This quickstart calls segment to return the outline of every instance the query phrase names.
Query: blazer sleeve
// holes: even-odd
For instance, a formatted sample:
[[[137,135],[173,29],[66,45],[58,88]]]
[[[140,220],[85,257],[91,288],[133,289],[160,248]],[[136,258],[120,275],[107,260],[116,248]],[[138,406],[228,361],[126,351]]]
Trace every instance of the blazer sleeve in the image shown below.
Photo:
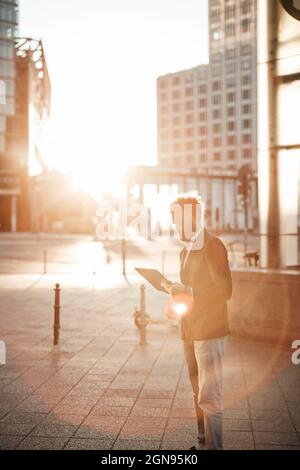
[[[232,294],[232,281],[228,261],[228,256],[226,248],[220,239],[215,238],[209,242],[207,246],[206,258],[210,277],[213,285],[208,287],[202,286],[192,288],[193,301],[202,308],[208,305],[226,301],[229,300]]]

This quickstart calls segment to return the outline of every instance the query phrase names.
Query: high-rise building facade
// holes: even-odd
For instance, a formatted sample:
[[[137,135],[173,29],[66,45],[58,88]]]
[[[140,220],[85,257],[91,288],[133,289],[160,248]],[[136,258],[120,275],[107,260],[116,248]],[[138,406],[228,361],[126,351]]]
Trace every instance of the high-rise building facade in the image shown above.
[[[212,227],[244,228],[242,209],[237,202],[238,171],[246,164],[251,168],[255,179],[257,168],[257,125],[256,121],[257,107],[256,50],[256,0],[208,0],[209,19],[209,63],[186,70],[168,74],[158,78],[157,83],[158,149],[158,163],[160,167],[186,168],[211,178],[210,182],[205,181],[198,190],[204,197],[212,215]],[[254,179],[249,204],[251,213],[248,227],[257,227],[257,194],[256,183]],[[220,217],[223,222],[219,224]]]
[[[28,38],[18,38],[18,1],[0,0],[0,231],[27,231],[32,229],[32,188],[29,168],[33,161],[42,164],[42,129],[49,116],[51,89],[43,47],[41,41]]]
[[[256,116],[257,112],[256,69],[257,58],[256,47],[256,0],[209,0],[209,65],[210,78],[208,82],[208,94],[210,102],[208,109],[208,160],[213,167],[237,169],[246,164],[250,164],[254,171],[257,167],[257,131]]]
[[[159,77],[157,83],[158,147],[158,161],[161,166],[201,167],[201,169],[220,171],[226,170],[237,171],[243,164],[249,164],[256,172],[256,149],[257,143],[256,126],[256,0],[209,0],[209,64]]]
[[[6,144],[6,132],[7,116],[13,115],[15,108],[15,77],[16,73],[15,60],[15,50],[14,43],[18,28],[18,1],[6,0],[4,1],[0,0],[0,154],[5,152]]]

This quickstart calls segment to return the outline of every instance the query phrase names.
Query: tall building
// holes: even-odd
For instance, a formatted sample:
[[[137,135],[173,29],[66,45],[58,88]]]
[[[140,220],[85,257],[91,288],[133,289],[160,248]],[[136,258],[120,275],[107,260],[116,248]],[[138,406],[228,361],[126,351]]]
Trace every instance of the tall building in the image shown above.
[[[256,44],[256,0],[209,0],[209,69],[210,75],[208,83],[209,89],[208,124],[208,160],[211,165],[226,168],[238,169],[244,164],[250,164],[253,170],[257,170],[257,136],[256,111],[257,92],[256,65],[257,61]]]
[[[168,74],[157,79],[158,151],[158,165],[164,167],[178,167],[194,169],[204,175],[225,176],[235,176],[237,184],[211,180],[210,197],[205,192],[206,182],[199,190],[208,201],[212,215],[212,227],[217,226],[217,219],[221,217],[224,223],[222,227],[243,228],[244,224],[242,210],[236,206],[238,178],[238,170],[246,164],[250,167],[255,178],[257,167],[257,130],[256,115],[257,111],[256,70],[256,0],[208,0],[209,20],[209,63],[191,69]],[[250,228],[257,228],[257,198],[256,181],[253,180],[250,204],[252,209],[249,221]],[[236,210],[238,214],[229,214]],[[227,200],[226,207],[223,199]]]
[[[4,152],[5,147],[6,116],[14,114],[15,104],[15,71],[14,48],[14,43],[18,28],[18,1],[6,0],[4,1],[0,0],[0,152]]]
[[[16,75],[15,52],[15,39],[18,29],[18,1],[6,0],[4,1],[0,0],[0,229],[5,230],[16,227],[15,208],[16,210],[16,197],[19,193],[18,184],[18,179],[15,172],[12,171],[12,162],[7,153],[8,119],[15,114],[15,79]]]
[[[14,92],[15,106],[11,106],[10,112],[6,117],[6,122],[4,134],[4,145],[0,151],[0,231],[26,231],[34,229],[33,210],[33,194],[30,175],[30,167],[37,166],[43,168],[43,160],[42,156],[43,150],[43,130],[48,119],[50,111],[50,103],[51,89],[42,42],[31,38],[13,38],[13,57],[12,64],[14,72]]]

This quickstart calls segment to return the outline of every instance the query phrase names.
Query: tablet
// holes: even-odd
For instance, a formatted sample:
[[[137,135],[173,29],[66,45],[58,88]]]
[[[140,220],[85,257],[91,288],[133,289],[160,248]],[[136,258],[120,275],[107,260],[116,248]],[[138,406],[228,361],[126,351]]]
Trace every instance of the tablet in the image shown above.
[[[171,284],[171,281],[170,281],[162,274],[157,270],[155,269],[139,268],[135,268],[135,270],[149,282],[154,288],[163,292],[167,293],[167,292],[161,285],[162,282],[165,282]]]

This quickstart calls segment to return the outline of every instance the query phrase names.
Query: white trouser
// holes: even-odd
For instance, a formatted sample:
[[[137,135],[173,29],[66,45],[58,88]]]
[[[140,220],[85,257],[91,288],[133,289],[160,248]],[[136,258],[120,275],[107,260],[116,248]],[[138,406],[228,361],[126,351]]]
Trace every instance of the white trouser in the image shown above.
[[[224,353],[226,337],[221,338],[195,341],[194,342],[194,350],[198,371],[198,404],[204,415],[204,421],[205,443],[207,449],[223,449],[223,443],[222,437],[223,419],[222,392],[222,360]]]

